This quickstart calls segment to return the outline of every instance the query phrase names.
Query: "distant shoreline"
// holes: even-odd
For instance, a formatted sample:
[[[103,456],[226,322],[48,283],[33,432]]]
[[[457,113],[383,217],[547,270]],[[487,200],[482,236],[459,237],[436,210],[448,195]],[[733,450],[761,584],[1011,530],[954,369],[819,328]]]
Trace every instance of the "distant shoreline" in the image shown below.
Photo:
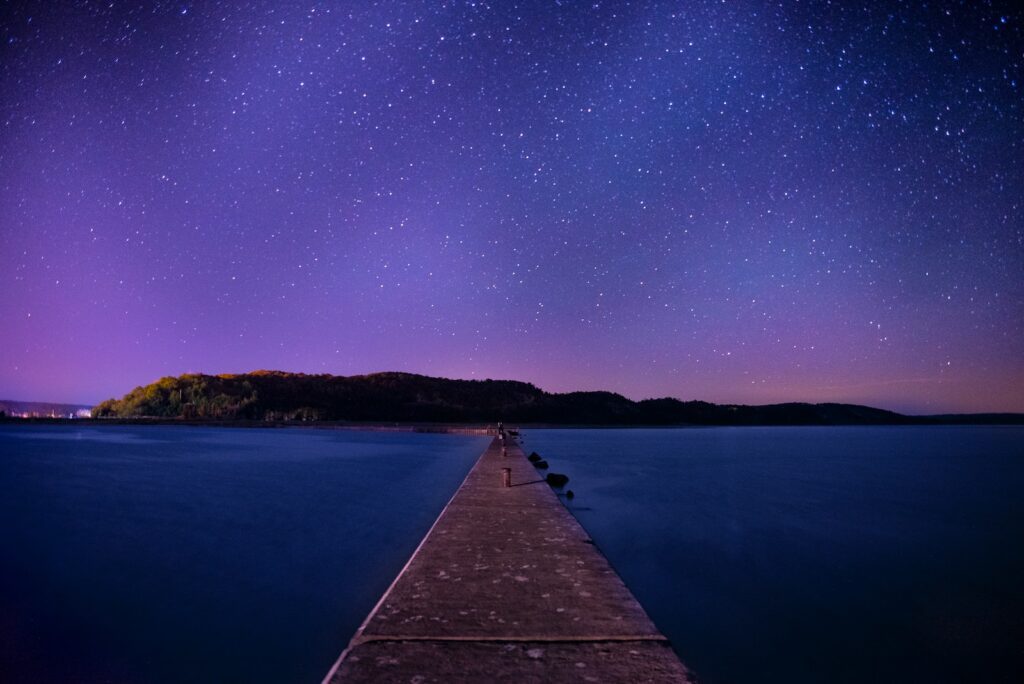
[[[473,423],[388,422],[302,421],[208,420],[164,418],[64,418],[32,417],[28,418],[0,417],[0,425],[139,426],[281,429],[288,428],[382,432],[404,432],[479,435],[493,434],[495,424]],[[906,416],[907,421],[899,423],[840,423],[832,424],[810,423],[760,423],[716,424],[712,423],[658,424],[519,423],[509,427],[525,430],[558,429],[610,430],[615,429],[688,429],[734,427],[891,427],[958,426],[1018,427],[1024,425],[1024,414],[965,414],[948,416]]]
[[[14,424],[94,426],[133,426],[196,427],[237,428],[262,428],[271,429],[294,428],[394,432],[408,432],[462,434],[487,434],[494,429],[483,424],[399,423],[384,422],[350,423],[335,421],[270,421],[248,420],[213,420],[142,418],[93,418],[5,417],[0,419],[0,425]]]

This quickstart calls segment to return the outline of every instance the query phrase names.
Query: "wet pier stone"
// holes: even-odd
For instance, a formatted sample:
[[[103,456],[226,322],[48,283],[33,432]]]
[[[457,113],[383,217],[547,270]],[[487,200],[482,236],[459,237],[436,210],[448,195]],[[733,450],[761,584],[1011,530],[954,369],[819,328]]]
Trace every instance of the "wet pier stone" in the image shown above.
[[[695,681],[588,535],[537,472],[516,443],[507,441],[504,457],[501,442],[496,438],[482,455],[407,564],[362,625],[325,679],[324,684],[374,682],[679,682]],[[503,487],[501,469],[512,468],[512,487]]]

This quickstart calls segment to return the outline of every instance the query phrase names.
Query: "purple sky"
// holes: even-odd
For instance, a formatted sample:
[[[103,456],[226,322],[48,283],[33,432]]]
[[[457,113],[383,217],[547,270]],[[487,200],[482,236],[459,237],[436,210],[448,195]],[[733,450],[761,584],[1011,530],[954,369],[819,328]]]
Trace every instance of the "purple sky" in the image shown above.
[[[44,2],[3,5],[0,56],[0,397],[92,403],[168,374],[274,369],[341,374],[402,370],[449,377],[521,379],[553,391],[606,388],[634,398],[666,395],[723,402],[844,401],[914,412],[1024,410],[1024,142],[1022,13],[1008,3],[919,3],[579,2],[140,3]]]

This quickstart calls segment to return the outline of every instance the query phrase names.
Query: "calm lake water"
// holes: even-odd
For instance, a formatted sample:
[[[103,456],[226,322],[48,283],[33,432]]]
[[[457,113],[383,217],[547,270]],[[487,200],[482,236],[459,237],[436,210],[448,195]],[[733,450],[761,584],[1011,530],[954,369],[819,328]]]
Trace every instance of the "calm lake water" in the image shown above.
[[[488,438],[428,434],[256,429],[0,426],[0,680],[7,682],[319,682],[366,615],[395,576],[486,445]]]
[[[722,428],[667,430],[528,430],[523,448],[540,452],[555,471],[569,474],[576,497],[570,506],[683,658],[705,682],[1024,682],[1024,427],[853,427],[849,428]]]

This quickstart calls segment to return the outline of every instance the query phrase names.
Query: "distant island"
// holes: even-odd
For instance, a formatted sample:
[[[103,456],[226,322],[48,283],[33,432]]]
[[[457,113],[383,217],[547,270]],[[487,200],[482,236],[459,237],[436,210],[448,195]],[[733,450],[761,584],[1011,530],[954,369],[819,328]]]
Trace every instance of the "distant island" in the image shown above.
[[[609,391],[548,393],[529,383],[506,380],[457,380],[394,372],[352,376],[314,375],[262,370],[249,373],[215,375],[193,374],[165,378],[133,390],[120,399],[109,399],[92,409],[94,419],[153,419],[232,422],[236,421],[365,423],[369,422],[486,423],[501,420],[512,423],[568,425],[888,425],[934,423],[1024,423],[1024,414],[978,414],[935,416],[910,416],[865,406],[833,403],[789,403],[759,406],[729,405],[664,398],[635,401]]]

